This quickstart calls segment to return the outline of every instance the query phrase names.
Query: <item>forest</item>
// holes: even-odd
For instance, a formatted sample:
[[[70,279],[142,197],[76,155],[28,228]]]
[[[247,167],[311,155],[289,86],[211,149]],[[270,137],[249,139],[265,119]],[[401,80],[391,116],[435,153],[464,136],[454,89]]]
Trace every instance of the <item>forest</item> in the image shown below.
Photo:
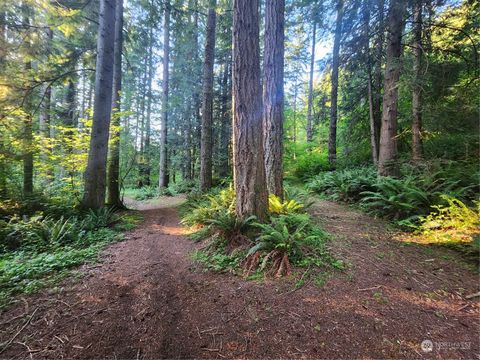
[[[0,358],[245,358],[474,358],[480,351],[479,330],[480,182],[480,2],[468,0],[2,0],[0,10]]]

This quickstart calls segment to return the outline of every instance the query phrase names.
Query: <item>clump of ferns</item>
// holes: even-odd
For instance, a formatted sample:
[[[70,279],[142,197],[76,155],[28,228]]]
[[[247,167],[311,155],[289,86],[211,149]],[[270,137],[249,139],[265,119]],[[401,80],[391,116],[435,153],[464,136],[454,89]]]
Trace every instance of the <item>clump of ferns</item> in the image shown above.
[[[243,218],[238,218],[234,212],[230,210],[224,210],[217,213],[215,217],[206,220],[206,225],[210,228],[212,235],[210,239],[208,247],[213,248],[217,248],[221,246],[226,246],[228,251],[231,251],[240,247],[244,247],[249,243],[248,234],[256,225],[256,217],[252,216],[242,219]]]
[[[272,275],[276,277],[281,277],[290,274],[291,270],[290,258],[301,258],[301,244],[310,237],[308,229],[311,224],[307,221],[296,222],[292,223],[291,215],[281,215],[272,219],[270,224],[258,224],[254,225],[260,230],[260,235],[256,238],[255,243],[248,251],[244,262],[244,266],[247,276],[253,271],[259,269],[266,272],[267,275]],[[267,271],[267,267],[270,267]]]

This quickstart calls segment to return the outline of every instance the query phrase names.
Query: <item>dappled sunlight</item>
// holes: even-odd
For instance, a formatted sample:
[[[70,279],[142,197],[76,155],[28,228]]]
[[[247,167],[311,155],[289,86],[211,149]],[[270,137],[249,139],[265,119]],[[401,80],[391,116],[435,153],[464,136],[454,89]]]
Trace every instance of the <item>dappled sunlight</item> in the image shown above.
[[[188,229],[184,228],[180,226],[171,226],[156,224],[152,224],[152,228],[159,232],[163,234],[170,235],[187,235],[191,233],[192,232]]]

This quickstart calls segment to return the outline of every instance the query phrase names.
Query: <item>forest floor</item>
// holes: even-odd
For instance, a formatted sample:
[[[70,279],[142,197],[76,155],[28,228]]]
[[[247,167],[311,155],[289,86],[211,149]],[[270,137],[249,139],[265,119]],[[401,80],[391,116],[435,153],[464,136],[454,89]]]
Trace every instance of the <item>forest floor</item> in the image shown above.
[[[349,264],[348,270],[326,273],[323,287],[308,281],[302,288],[295,288],[295,280],[247,281],[238,276],[206,272],[191,259],[191,253],[200,246],[186,238],[175,208],[184,198],[176,197],[140,203],[130,202],[142,212],[144,222],[126,235],[128,240],[112,245],[103,252],[100,264],[81,267],[81,279],[65,281],[60,290],[49,290],[21,299],[0,314],[0,358],[49,358],[53,359],[90,358],[128,359],[179,358],[245,359],[316,358],[479,358],[479,308],[478,297],[467,299],[468,295],[478,292],[478,274],[456,253],[447,249],[421,245],[408,245],[400,240],[385,222],[373,218],[346,206],[319,200],[310,210],[333,236],[330,246],[333,252]],[[423,351],[420,344],[428,339],[434,344],[431,352]]]

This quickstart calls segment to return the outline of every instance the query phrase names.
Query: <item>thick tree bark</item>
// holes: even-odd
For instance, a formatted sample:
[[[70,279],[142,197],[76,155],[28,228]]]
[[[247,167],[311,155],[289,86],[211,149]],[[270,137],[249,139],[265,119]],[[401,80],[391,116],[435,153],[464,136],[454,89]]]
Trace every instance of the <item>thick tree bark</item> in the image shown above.
[[[216,12],[215,13],[216,0],[211,0],[208,12],[206,35],[205,55],[203,73],[203,87],[202,110],[201,142],[200,165],[200,191],[204,192],[212,187],[212,149],[213,145],[212,136],[213,112],[213,84],[214,76],[213,72],[214,66],[215,44]]]
[[[330,164],[334,165],[336,161],[336,138],[337,128],[338,106],[338,88],[339,66],[339,55],[342,33],[343,11],[344,13],[343,4],[343,0],[338,0],[337,5],[337,14],[335,30],[334,44],[333,51],[331,85],[332,83],[331,94],[330,123],[328,149],[328,159]]]
[[[266,185],[263,148],[262,125],[262,94],[260,80],[259,18],[258,10],[259,6],[258,0],[234,0],[233,13],[233,128],[234,178],[236,197],[236,213],[239,218],[245,218],[253,214],[261,221],[267,217],[268,196]]]
[[[264,62],[264,91],[263,95],[264,107],[264,118],[263,122],[264,134],[265,164],[267,188],[269,192],[283,199],[283,137],[284,107],[284,24],[285,0],[267,0],[265,8],[265,39]]]
[[[406,2],[402,0],[392,0],[390,4],[388,23],[388,31],[385,74],[384,83],[383,105],[381,129],[380,142],[378,172],[380,176],[394,176],[398,175],[397,153],[397,122],[398,100],[398,83],[400,75],[401,41],[404,22],[404,15],[406,8]]]
[[[123,208],[124,206],[121,200],[120,193],[119,179],[120,167],[120,117],[114,113],[111,121],[113,126],[111,146],[109,150],[107,185],[107,203],[112,206]],[[112,112],[121,112],[122,69],[123,32],[123,0],[116,0],[115,19],[114,64],[113,74],[112,95]]]
[[[423,158],[422,143],[422,93],[421,78],[423,50],[422,39],[422,14],[423,0],[415,0],[413,12],[413,45],[412,43],[414,57],[413,70],[414,74],[412,96],[412,159],[414,162],[418,162]]]
[[[169,88],[169,54],[170,48],[169,44],[170,40],[170,4],[168,0],[165,4],[164,23],[164,32],[163,47],[164,45],[163,68],[162,93],[162,118],[160,131],[161,135],[160,142],[160,153],[159,176],[159,188],[166,188],[168,185],[167,162],[167,146],[168,124],[168,110]]]
[[[308,94],[307,113],[307,123],[306,127],[307,137],[307,142],[311,142],[313,139],[312,115],[313,107],[313,85],[315,62],[315,53],[316,41],[317,21],[316,16],[313,16],[313,26],[312,43],[310,63],[309,86]]]
[[[102,208],[105,204],[106,180],[106,169],[108,149],[108,144],[110,120],[112,104],[112,88],[114,55],[115,25],[115,0],[100,0],[100,6],[99,27],[97,43],[97,54],[95,84],[94,107],[93,124],[92,129],[87,167],[85,175],[85,185],[83,201],[83,206],[87,208]]]

